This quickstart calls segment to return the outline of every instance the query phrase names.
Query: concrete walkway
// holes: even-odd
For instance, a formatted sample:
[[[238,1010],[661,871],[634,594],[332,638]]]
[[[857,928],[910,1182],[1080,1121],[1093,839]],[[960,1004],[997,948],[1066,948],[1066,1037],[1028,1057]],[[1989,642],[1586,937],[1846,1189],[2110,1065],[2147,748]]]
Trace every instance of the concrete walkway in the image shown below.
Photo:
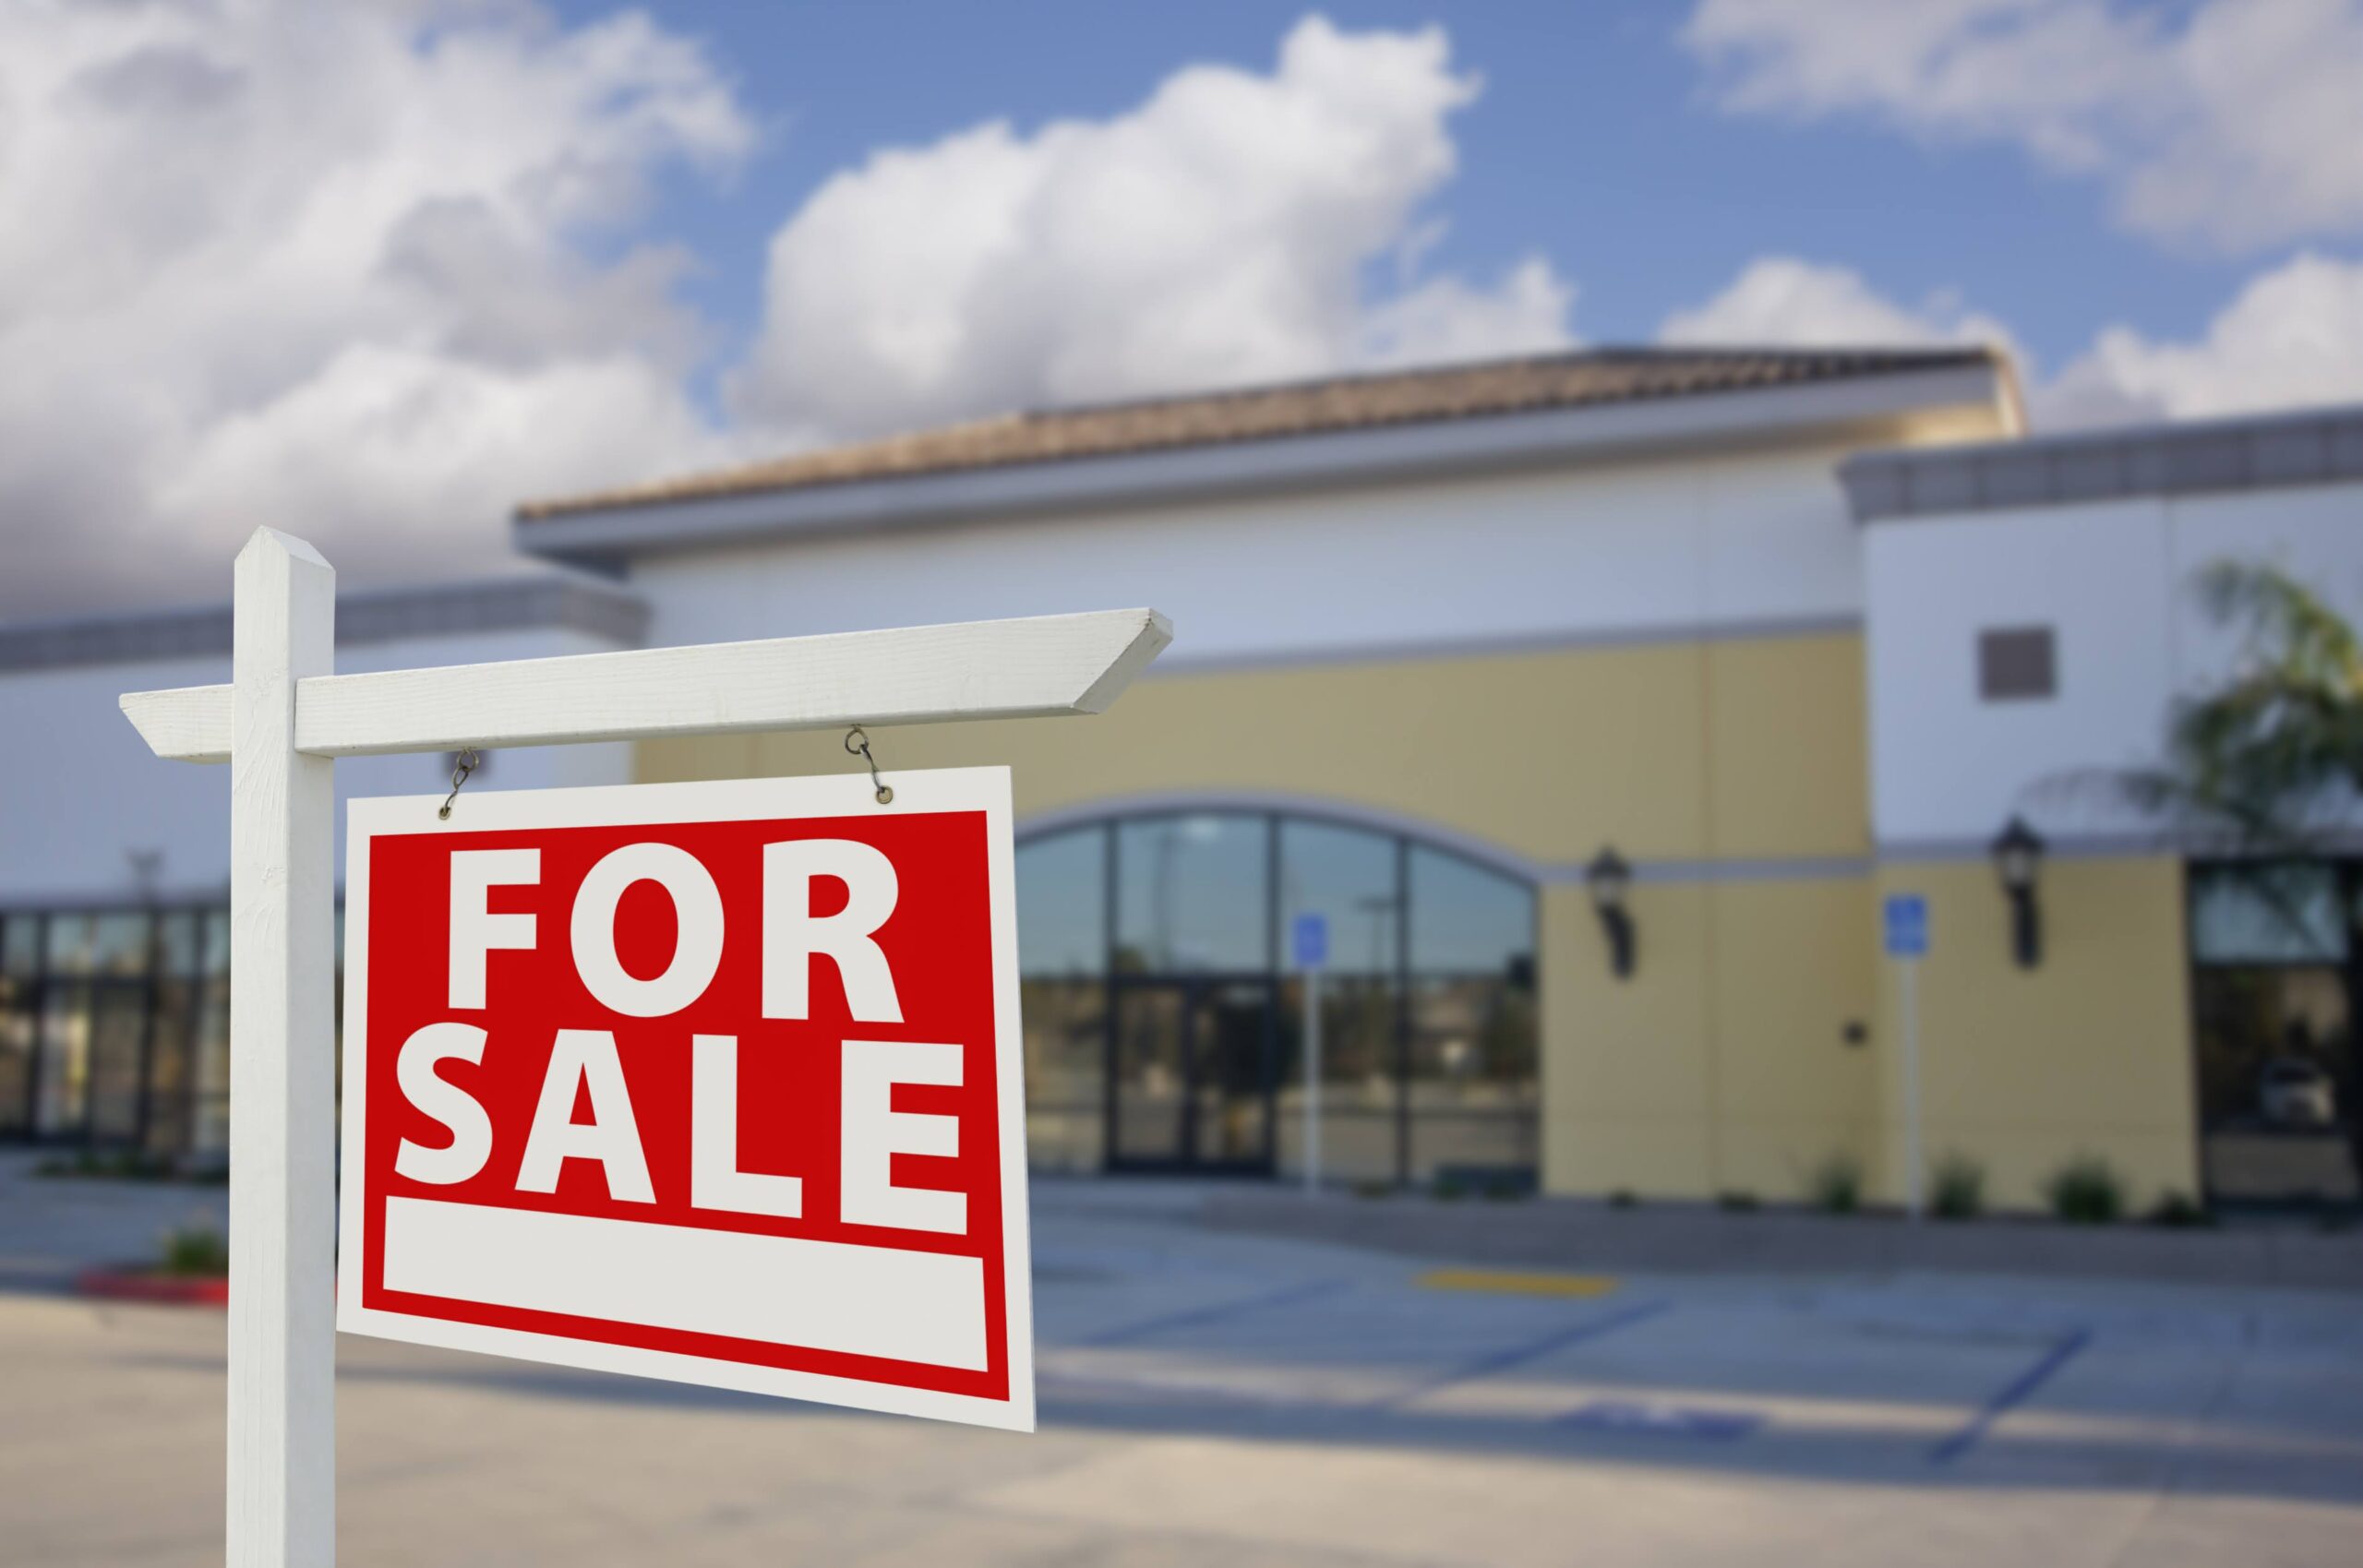
[[[2363,1299],[2343,1293],[1925,1274],[1667,1273],[1491,1281],[1381,1251],[1207,1229],[1205,1193],[1173,1186],[1044,1182],[1035,1211],[1043,1431],[1026,1438],[346,1337],[340,1345],[340,1550],[345,1564],[984,1564],[1364,1568],[1384,1564],[1687,1568],[1813,1562],[1832,1568],[2353,1563],[2363,1531]],[[57,1294],[0,1295],[0,1565],[219,1562],[222,1321],[218,1311],[101,1306]],[[0,1193],[9,1232],[113,1246],[70,1218],[29,1224],[19,1207],[69,1183],[20,1183]],[[123,1215],[144,1200],[73,1184],[61,1214]]]

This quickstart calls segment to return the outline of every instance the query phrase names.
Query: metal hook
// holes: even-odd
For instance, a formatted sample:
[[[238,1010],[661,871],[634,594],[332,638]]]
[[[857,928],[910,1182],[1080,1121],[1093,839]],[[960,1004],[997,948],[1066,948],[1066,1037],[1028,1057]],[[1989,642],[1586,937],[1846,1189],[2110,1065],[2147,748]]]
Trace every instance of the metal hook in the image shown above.
[[[882,806],[891,804],[894,798],[894,790],[882,781],[865,730],[858,725],[849,729],[844,740],[844,747],[848,755],[859,755],[869,766],[876,801]]]
[[[454,769],[451,775],[451,791],[437,813],[439,820],[449,820],[452,813],[453,802],[469,777],[481,764],[475,748],[468,748],[456,754]]]

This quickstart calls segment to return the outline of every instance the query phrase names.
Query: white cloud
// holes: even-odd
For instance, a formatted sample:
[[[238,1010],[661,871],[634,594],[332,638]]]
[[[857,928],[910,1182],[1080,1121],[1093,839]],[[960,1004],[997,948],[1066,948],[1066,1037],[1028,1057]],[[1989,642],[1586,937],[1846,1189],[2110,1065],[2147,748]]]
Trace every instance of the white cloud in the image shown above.
[[[2110,327],[2044,391],[2056,419],[2081,423],[2142,417],[2198,418],[2281,407],[2363,401],[2363,263],[2309,253],[2252,279],[2193,341],[2159,341],[2124,326]]]
[[[732,92],[694,47],[635,15],[568,30],[524,3],[318,6],[296,0],[223,0],[211,6],[11,6],[0,25],[0,613],[44,613],[121,598],[209,597],[225,587],[228,555],[258,521],[311,536],[351,580],[458,574],[505,558],[505,508],[521,495],[706,460],[716,446],[680,389],[702,332],[671,296],[684,257],[660,246],[586,260],[588,236],[632,220],[654,169],[672,159],[726,166],[752,139]]]
[[[1950,295],[1937,295],[1914,307],[1901,305],[1877,293],[1856,270],[1788,257],[1769,256],[1752,260],[1726,289],[1700,305],[1671,314],[1660,327],[1660,341],[1676,344],[1784,347],[1836,345],[1881,346],[1979,341],[2012,346],[2009,332],[1990,317],[1965,312]]]
[[[2107,327],[2055,377],[2045,377],[2003,324],[1942,294],[1915,306],[1896,302],[1851,269],[1783,257],[1758,257],[1710,301],[1667,317],[1659,335],[1666,342],[1798,346],[1985,341],[2009,350],[2020,366],[2033,421],[2042,428],[2215,416],[2327,403],[2363,401],[2363,263],[2307,253],[2253,278],[2190,341],[2155,341],[2124,325]]]
[[[2140,231],[2242,248],[2363,228],[2363,0],[2206,0],[2177,11],[2114,0],[1701,0],[1682,37],[1716,71],[1718,102],[1734,113],[1829,114],[1864,111],[1930,138],[2016,143],[2050,168],[2105,180],[2122,221]]]
[[[1028,135],[992,122],[918,149],[883,151],[826,183],[773,238],[762,335],[731,385],[740,417],[780,431],[857,433],[1022,407],[1259,381],[1398,360],[1511,353],[1565,343],[1570,288],[1533,259],[1488,287],[1449,276],[1405,281],[1373,298],[1367,276],[1390,254],[1414,255],[1429,236],[1418,209],[1455,171],[1449,116],[1477,95],[1475,80],[1454,73],[1443,32],[1346,34],[1316,16],[1289,32],[1269,76],[1207,65],[1178,70],[1137,107],[1106,121],[1058,121]]]

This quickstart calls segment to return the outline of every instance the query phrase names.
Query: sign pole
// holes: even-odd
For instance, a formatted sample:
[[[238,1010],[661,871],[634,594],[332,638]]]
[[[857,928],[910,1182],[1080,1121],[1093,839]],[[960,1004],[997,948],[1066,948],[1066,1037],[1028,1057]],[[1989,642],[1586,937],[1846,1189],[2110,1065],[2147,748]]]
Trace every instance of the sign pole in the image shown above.
[[[231,883],[231,1071],[236,1097],[231,1126],[225,1562],[233,1568],[315,1568],[334,1562],[333,1272],[334,1268],[333,761],[295,748],[296,683],[333,673],[334,570],[308,545],[265,528],[250,539],[235,559],[233,634]]]
[[[1305,1185],[1308,1195],[1319,1192],[1322,1157],[1321,1145],[1322,1024],[1320,993],[1321,969],[1315,965],[1307,967],[1303,975],[1306,1095],[1305,1147],[1306,1151]]]
[[[1919,960],[1915,957],[1901,960],[1899,976],[1902,1019],[1902,1058],[1905,1119],[1907,1213],[1914,1223],[1924,1215],[1924,1177],[1920,1077],[1919,1018],[1916,1001],[1916,980]]]

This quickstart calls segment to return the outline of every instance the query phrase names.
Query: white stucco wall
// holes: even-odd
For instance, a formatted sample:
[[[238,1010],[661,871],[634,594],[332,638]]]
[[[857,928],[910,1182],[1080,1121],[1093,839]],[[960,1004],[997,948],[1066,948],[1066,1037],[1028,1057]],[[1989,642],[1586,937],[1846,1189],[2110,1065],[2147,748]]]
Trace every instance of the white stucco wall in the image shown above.
[[[2233,669],[2241,650],[2237,632],[2209,621],[2191,589],[2197,572],[2225,557],[2273,561],[2301,578],[2347,615],[2363,621],[2363,485],[2341,485],[1904,518],[1869,525],[1865,546],[1875,832],[1883,846],[1985,839],[2017,810],[2054,835],[2117,834],[2144,828],[2098,788],[2070,788],[2063,781],[2154,761],[2176,693],[2203,689]],[[2055,628],[2057,692],[2050,700],[1981,701],[1975,644],[1982,629],[2039,625]]]
[[[653,644],[708,641],[1149,604],[1171,616],[1179,635],[1160,669],[1207,662],[1335,655],[1362,650],[1625,636],[1693,635],[1709,626],[1847,619],[1861,614],[1858,544],[1834,470],[1844,448],[1818,447],[1170,507],[1125,513],[907,528],[645,557],[634,567],[630,585],[651,604]]]
[[[151,756],[116,706],[123,691],[222,683],[231,677],[225,657],[0,672],[0,732],[13,738],[0,773],[0,904],[28,905],[129,898],[135,891],[128,853],[151,847],[164,852],[157,890],[166,896],[212,896],[227,889],[229,769],[162,761]],[[547,628],[469,635],[409,639],[339,649],[340,673],[607,651],[611,641],[570,629]],[[469,790],[621,783],[630,777],[629,748],[620,744],[522,749],[499,753]],[[357,796],[416,794],[449,786],[439,756],[353,758],[337,763],[340,880],[342,862],[342,800]]]

